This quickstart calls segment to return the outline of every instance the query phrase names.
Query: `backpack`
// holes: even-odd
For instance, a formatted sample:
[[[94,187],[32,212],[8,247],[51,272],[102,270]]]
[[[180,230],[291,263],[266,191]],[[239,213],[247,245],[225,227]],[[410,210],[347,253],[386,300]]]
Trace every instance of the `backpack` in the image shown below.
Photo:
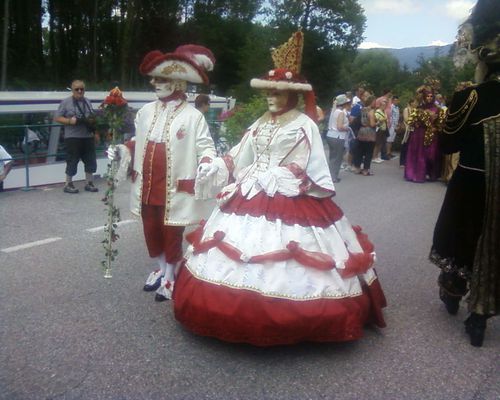
[[[354,117],[350,123],[349,125],[353,132],[356,137],[358,133],[358,132],[362,125],[361,120],[361,113],[362,115],[361,111],[360,114]],[[362,111],[362,110],[363,109],[359,110]]]

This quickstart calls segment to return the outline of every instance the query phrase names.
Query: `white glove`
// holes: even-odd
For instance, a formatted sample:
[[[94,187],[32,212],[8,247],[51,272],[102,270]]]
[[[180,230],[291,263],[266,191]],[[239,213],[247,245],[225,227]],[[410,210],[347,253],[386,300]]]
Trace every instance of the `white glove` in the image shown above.
[[[200,182],[204,182],[205,181],[211,176],[217,173],[217,172],[219,168],[215,163],[202,163],[198,166],[196,180]]]

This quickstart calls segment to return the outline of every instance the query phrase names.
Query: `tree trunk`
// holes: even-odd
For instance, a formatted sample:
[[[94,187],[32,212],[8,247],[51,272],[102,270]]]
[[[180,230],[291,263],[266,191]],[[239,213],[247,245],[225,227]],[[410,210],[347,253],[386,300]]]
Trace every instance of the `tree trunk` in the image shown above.
[[[3,30],[2,49],[2,53],[1,57],[2,63],[1,75],[0,90],[6,90],[7,68],[7,61],[8,61],[7,57],[8,35],[9,29],[8,31],[9,23],[9,0],[5,0],[4,7],[4,19]]]
[[[97,70],[97,61],[99,52],[97,46],[97,41],[98,9],[98,0],[94,0],[93,14],[92,19],[93,20],[91,25],[92,27],[92,77],[94,82],[98,81]]]

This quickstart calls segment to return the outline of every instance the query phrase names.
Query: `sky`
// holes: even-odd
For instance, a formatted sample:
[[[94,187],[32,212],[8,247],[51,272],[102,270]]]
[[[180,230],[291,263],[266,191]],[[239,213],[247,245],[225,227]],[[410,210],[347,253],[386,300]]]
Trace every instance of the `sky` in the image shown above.
[[[358,3],[365,9],[366,23],[365,38],[360,48],[386,47],[393,48],[413,47],[450,44],[454,42],[459,25],[467,18],[476,0],[358,0]]]

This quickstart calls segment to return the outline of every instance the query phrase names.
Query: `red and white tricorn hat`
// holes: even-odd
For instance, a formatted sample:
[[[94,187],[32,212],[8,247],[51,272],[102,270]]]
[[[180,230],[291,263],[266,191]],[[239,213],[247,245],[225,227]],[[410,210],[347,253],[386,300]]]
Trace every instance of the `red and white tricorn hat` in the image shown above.
[[[288,41],[276,49],[272,49],[272,57],[275,68],[268,71],[265,75],[258,78],[254,78],[250,82],[251,87],[259,89],[268,89],[287,90],[305,92],[313,91],[312,87],[305,78],[300,75],[303,45],[303,35],[302,31],[297,31],[292,35]]]
[[[206,72],[214,70],[215,58],[212,52],[208,48],[198,45],[189,44],[180,46],[173,53],[163,53],[157,50],[149,52],[144,58],[139,68],[141,74],[160,77],[186,81],[198,84],[208,84],[209,80]]]

